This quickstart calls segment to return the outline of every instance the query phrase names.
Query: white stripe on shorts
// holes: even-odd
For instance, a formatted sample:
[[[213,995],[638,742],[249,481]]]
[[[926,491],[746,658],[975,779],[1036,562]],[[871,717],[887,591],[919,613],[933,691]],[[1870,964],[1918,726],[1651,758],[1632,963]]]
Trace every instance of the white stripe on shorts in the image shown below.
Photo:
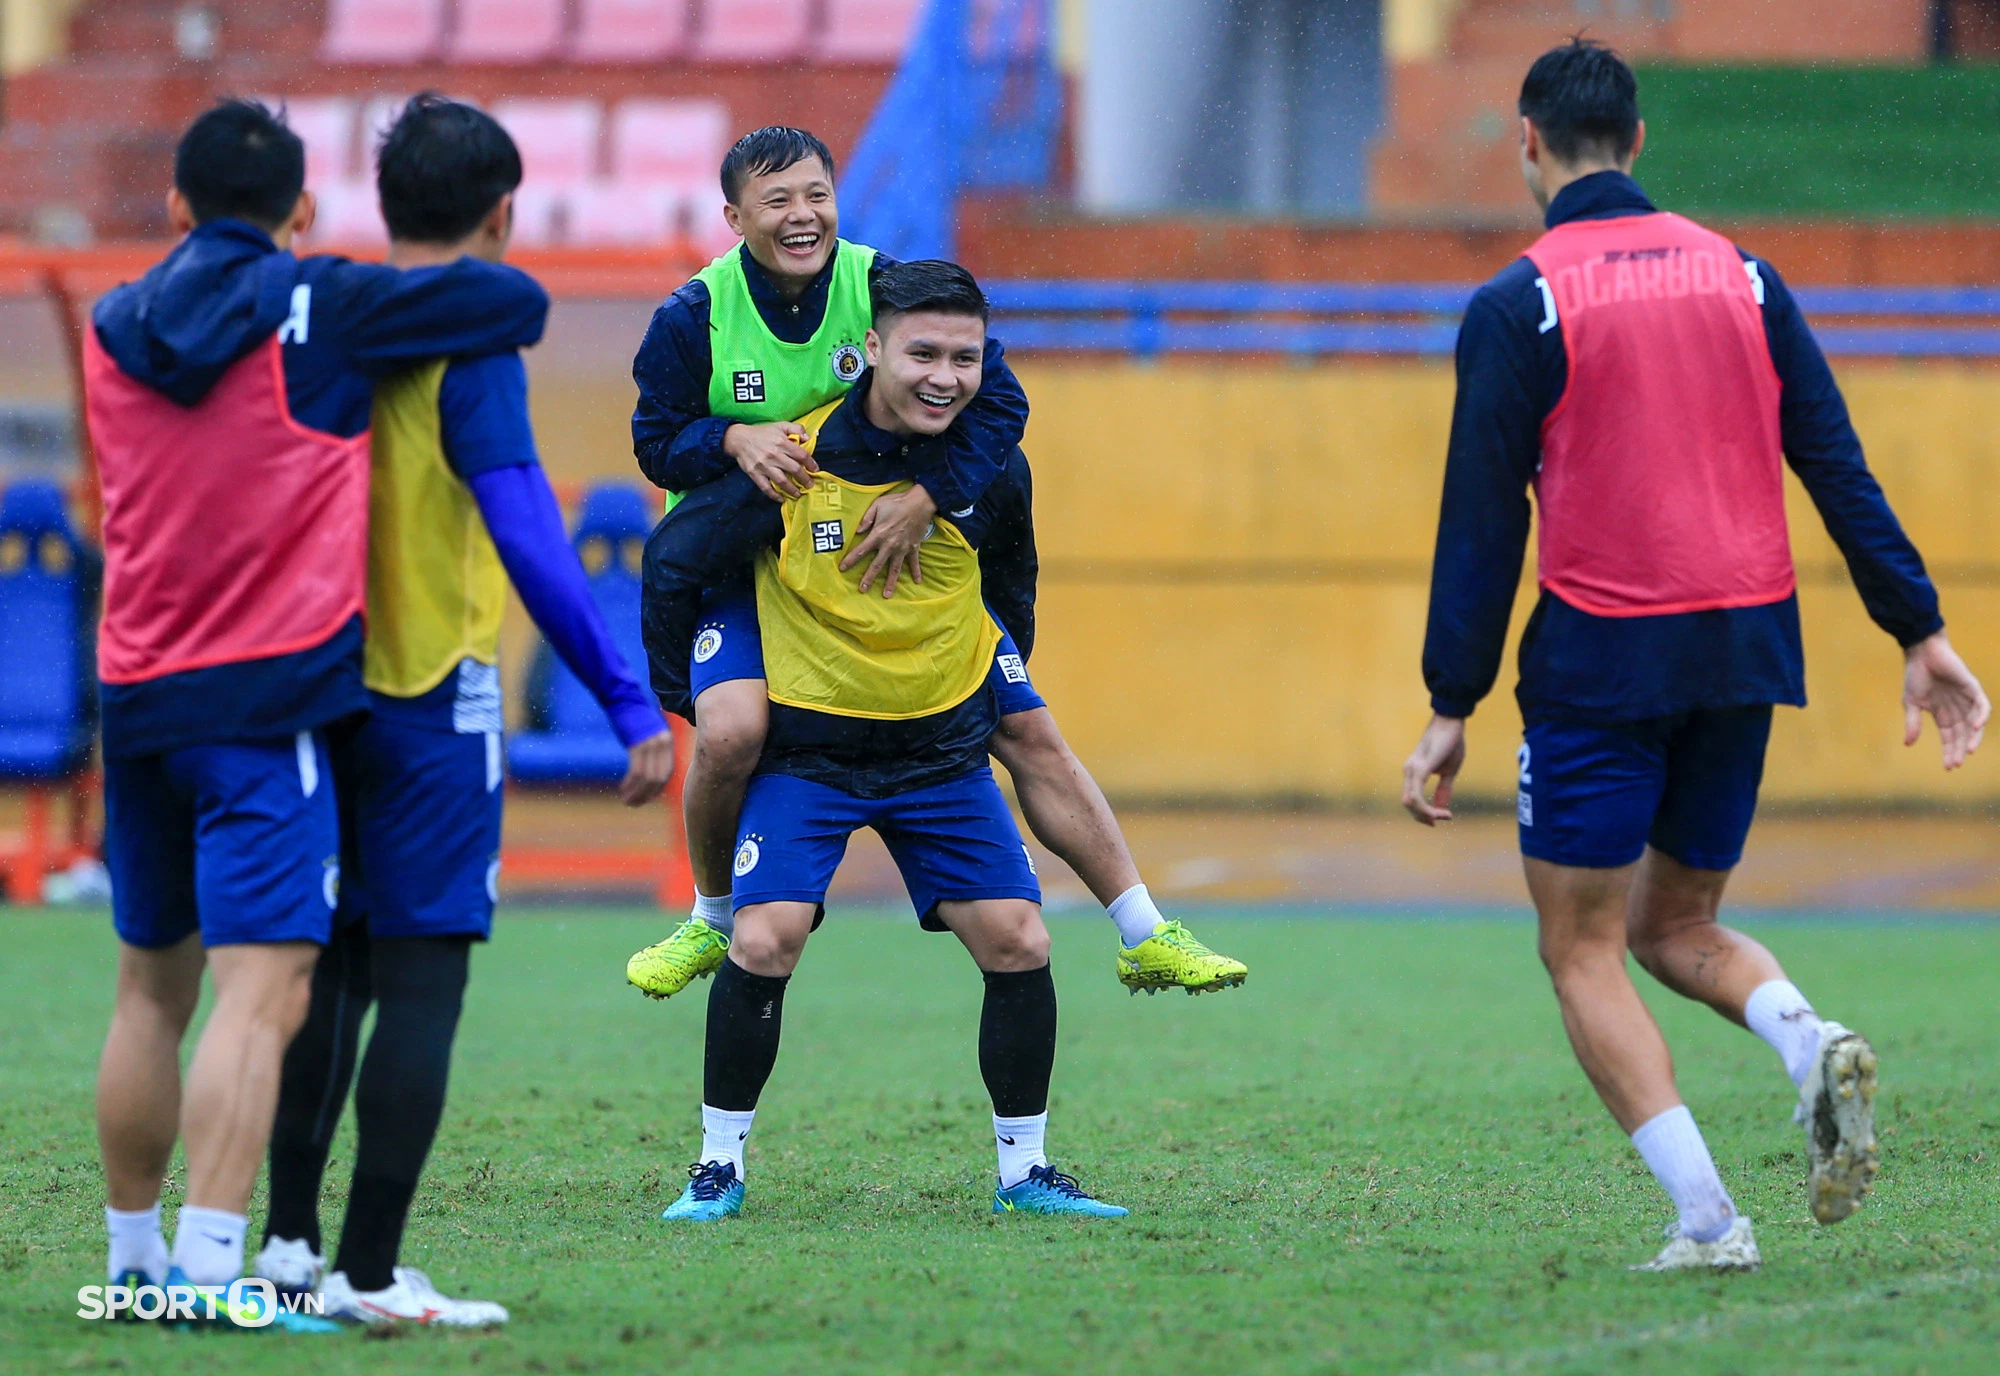
[[[503,776],[502,759],[502,733],[496,730],[485,732],[486,766],[486,791],[492,793],[500,784]]]
[[[316,793],[319,781],[319,772],[315,742],[312,731],[299,731],[295,738],[298,768],[303,796],[310,798]]]

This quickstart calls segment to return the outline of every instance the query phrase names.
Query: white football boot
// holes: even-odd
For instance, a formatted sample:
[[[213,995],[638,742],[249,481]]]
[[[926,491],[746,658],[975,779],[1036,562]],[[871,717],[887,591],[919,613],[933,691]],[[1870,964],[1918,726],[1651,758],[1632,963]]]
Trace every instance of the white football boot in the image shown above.
[[[1689,1270],[1732,1271],[1753,1271],[1761,1267],[1761,1255],[1757,1246],[1750,1220],[1738,1215],[1721,1237],[1711,1242],[1700,1242],[1680,1232],[1677,1225],[1670,1231],[1668,1243],[1652,1261],[1630,1268],[1635,1271],[1664,1272]]]
[[[318,1288],[325,1273],[326,1259],[302,1240],[270,1237],[254,1260],[251,1274],[269,1281],[282,1293],[310,1293]]]
[[[321,1286],[324,1317],[372,1325],[403,1323],[449,1327],[483,1328],[506,1324],[509,1312],[498,1303],[450,1298],[441,1294],[423,1271],[410,1267],[395,1267],[391,1286],[383,1290],[362,1293],[353,1288],[343,1271],[327,1274]]]
[[[1877,1091],[1878,1055],[1865,1039],[1837,1022],[1824,1022],[1821,1029],[1819,1049],[1802,1087],[1794,1119],[1806,1129],[1809,1165],[1808,1188],[1811,1211],[1820,1224],[1833,1224],[1853,1215],[1870,1189],[1880,1162],[1873,1122],[1873,1104]]]

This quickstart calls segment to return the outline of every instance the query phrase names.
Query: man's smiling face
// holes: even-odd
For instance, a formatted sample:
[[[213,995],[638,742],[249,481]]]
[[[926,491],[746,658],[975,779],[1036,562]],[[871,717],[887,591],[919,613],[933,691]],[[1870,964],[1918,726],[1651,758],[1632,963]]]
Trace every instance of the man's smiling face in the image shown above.
[[[892,315],[867,333],[867,357],[876,370],[869,402],[869,419],[879,428],[897,433],[929,436],[943,433],[978,392],[982,379],[986,325],[978,315],[923,311]]]
[[[752,257],[783,284],[802,286],[812,280],[826,265],[833,251],[838,222],[833,182],[825,165],[816,157],[808,157],[786,168],[745,178],[735,201],[725,207],[725,216],[734,230],[742,235]]]

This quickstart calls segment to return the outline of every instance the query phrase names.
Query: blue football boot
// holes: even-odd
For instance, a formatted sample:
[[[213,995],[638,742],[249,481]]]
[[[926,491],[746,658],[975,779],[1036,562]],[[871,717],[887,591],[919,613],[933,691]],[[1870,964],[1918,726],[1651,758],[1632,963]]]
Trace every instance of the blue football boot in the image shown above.
[[[176,1286],[197,1292],[192,1319],[175,1319],[174,1326],[182,1329],[231,1328],[310,1334],[339,1333],[343,1327],[332,1320],[293,1310],[278,1298],[276,1289],[247,1291],[233,1304],[227,1297],[228,1286],[195,1286],[179,1267],[171,1267],[165,1284],[171,1300]],[[212,1294],[213,1318],[209,1313]]]
[[[1011,1187],[996,1188],[993,1211],[997,1213],[1016,1212],[1047,1214],[1067,1214],[1097,1217],[1121,1217],[1129,1214],[1127,1209],[1096,1200],[1085,1193],[1074,1178],[1056,1171],[1051,1165],[1032,1166],[1027,1178]]]
[[[689,1182],[680,1197],[661,1214],[662,1219],[672,1221],[717,1221],[738,1214],[744,1199],[746,1186],[738,1177],[735,1165],[729,1162],[696,1162],[688,1168]]]
[[[135,1291],[143,1287],[161,1284],[143,1269],[136,1268],[128,1268],[110,1280],[109,1285],[123,1287]],[[119,1322],[147,1322],[134,1313],[129,1306],[120,1310],[116,1317]]]

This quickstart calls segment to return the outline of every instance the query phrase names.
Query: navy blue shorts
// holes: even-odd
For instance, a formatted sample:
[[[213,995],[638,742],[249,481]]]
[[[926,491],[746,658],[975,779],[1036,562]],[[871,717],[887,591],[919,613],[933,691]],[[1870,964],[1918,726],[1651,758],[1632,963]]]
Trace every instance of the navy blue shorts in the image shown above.
[[[205,947],[297,941],[327,942],[341,883],[339,829],[333,773],[326,743],[317,732],[266,740],[196,746],[154,755],[105,761],[106,863],[113,884],[113,924],[123,942],[146,949],[166,949],[199,930]]]
[[[862,799],[825,785],[785,775],[761,774],[752,778],[741,811],[733,871],[732,908],[785,901],[821,904],[852,832],[872,826],[886,844],[902,876],[922,926],[931,931],[946,930],[935,914],[939,902],[1014,898],[1041,903],[1041,892],[1033,862],[989,768],[959,778],[885,799]]]
[[[503,801],[502,737],[498,730],[461,732],[409,722],[379,712],[335,741],[335,761],[341,784],[345,852],[349,873],[341,904],[340,923],[365,920],[372,937],[470,937],[482,940],[490,937],[497,894]]]
[[[1519,832],[1522,854],[1562,866],[1615,869],[1638,861],[1649,845],[1692,869],[1729,870],[1739,862],[1756,807],[1772,713],[1769,705],[1695,711],[1632,723],[1598,726],[1542,721],[1529,721],[1520,753]]]
[[[739,679],[763,679],[765,674],[754,593],[739,591],[704,598],[690,664],[690,693],[695,698],[714,684]],[[995,690],[1001,716],[1041,708],[1047,705],[1031,684],[1022,655],[1003,627],[988,681]]]

